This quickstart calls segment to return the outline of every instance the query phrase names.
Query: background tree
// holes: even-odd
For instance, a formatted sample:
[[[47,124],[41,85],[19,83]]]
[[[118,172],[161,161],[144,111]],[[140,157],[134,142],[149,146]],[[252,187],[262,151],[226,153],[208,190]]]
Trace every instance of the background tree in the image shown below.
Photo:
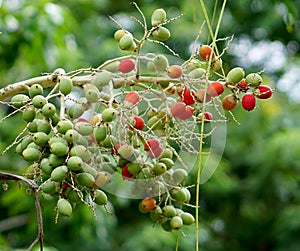
[[[207,250],[297,250],[299,243],[298,237],[299,231],[299,150],[299,121],[295,115],[299,111],[297,90],[300,77],[295,74],[299,68],[299,13],[296,11],[300,1],[247,1],[228,1],[219,37],[235,36],[224,59],[226,70],[238,64],[250,71],[258,71],[265,67],[265,81],[276,88],[274,99],[263,103],[250,114],[240,109],[233,112],[240,124],[233,122],[227,124],[227,143],[222,161],[216,172],[209,181],[201,186],[201,214],[200,246]],[[0,29],[3,33],[0,37],[0,83],[4,85],[52,71],[59,66],[67,70],[98,65],[108,59],[122,54],[121,50],[116,49],[113,33],[117,28],[106,15],[111,15],[129,30],[134,30],[136,25],[126,14],[131,14],[137,10],[125,0],[117,5],[109,1],[78,1],[60,2],[52,1],[2,1],[0,8]],[[97,210],[97,221],[86,206],[82,206],[73,217],[55,225],[52,209],[44,208],[45,242],[47,247],[60,250],[71,250],[85,243],[85,250],[106,250],[110,249],[127,250],[174,250],[174,240],[177,236],[153,228],[148,218],[137,214],[137,200],[130,201],[111,196],[115,210],[113,215],[108,215],[101,209]],[[26,188],[20,189],[15,185],[0,194],[1,221],[0,225],[2,249],[9,250],[28,245],[35,236],[35,216],[32,196],[24,196]],[[188,58],[191,52],[191,45],[204,20],[199,2],[193,1],[185,1],[178,3],[167,1],[136,1],[148,17],[155,8],[164,7],[173,17],[182,12],[186,15],[171,26],[172,40],[166,44],[179,53],[182,58]],[[4,123],[0,123],[0,152],[13,141],[22,126],[20,116],[15,116]],[[1,169],[19,171],[24,165],[22,158],[16,158],[12,150],[1,158]],[[192,249],[193,233],[187,233],[189,239],[182,238],[181,249]],[[210,41],[207,30],[202,28],[199,41],[205,44]],[[214,5],[213,1],[205,1],[206,7],[212,19]],[[2,117],[11,111],[2,105],[0,112]],[[159,51],[164,52],[164,48],[154,47]],[[217,10],[222,4],[217,1]],[[221,40],[218,46],[225,47]]]

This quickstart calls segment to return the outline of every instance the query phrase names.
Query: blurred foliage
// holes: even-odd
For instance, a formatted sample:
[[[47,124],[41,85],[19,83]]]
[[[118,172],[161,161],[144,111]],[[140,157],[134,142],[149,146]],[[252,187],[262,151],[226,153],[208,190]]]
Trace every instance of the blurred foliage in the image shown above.
[[[202,249],[209,251],[241,251],[252,250],[295,251],[299,250],[300,218],[300,145],[299,104],[288,101],[288,93],[282,93],[278,90],[274,95],[274,99],[261,102],[258,109],[248,113],[239,108],[233,113],[239,124],[233,120],[227,124],[227,142],[222,162],[210,180],[201,186],[200,245]],[[137,10],[127,1],[91,0],[41,1],[1,0],[0,5],[0,47],[0,86],[49,72],[58,67],[62,67],[68,70],[98,65],[107,59],[123,54],[113,39],[113,34],[117,27],[107,16],[112,16],[128,30],[142,32],[138,25],[126,15],[138,15]],[[45,230],[45,250],[76,250],[80,248],[86,250],[139,250],[143,251],[166,250],[174,250],[176,237],[174,233],[166,233],[157,227],[152,228],[149,218],[138,212],[138,201],[120,199],[111,195],[110,199],[114,205],[109,207],[113,215],[106,213],[103,208],[97,209],[96,216],[85,206],[78,207],[71,218],[54,223],[54,204],[47,198],[42,199]],[[246,37],[254,44],[262,40],[268,43],[280,41],[287,53],[283,54],[292,65],[299,61],[299,43],[300,39],[299,24],[299,0],[244,0],[242,1],[228,1],[220,31],[220,37],[235,36],[235,40]],[[20,188],[16,182],[8,182],[9,190],[0,192],[0,250],[9,250],[23,248],[36,237],[36,217],[32,195],[27,194],[25,186]],[[183,13],[186,15],[168,25],[172,34],[172,39],[166,43],[183,58],[188,58],[191,52],[191,45],[194,41],[204,20],[199,1],[146,0],[137,2],[146,16],[150,16],[154,8],[164,7],[171,18]],[[13,116],[0,125],[0,148],[1,152],[12,142],[22,127],[19,117]],[[24,163],[11,149],[1,159],[1,169],[22,173]],[[193,250],[194,233],[190,230],[184,230],[188,238],[180,237],[180,250]],[[276,82],[288,70],[286,66],[272,72],[267,82],[276,88]],[[234,60],[238,53],[229,53],[224,55],[225,67],[233,67],[238,61]],[[207,29],[202,28],[199,43],[206,43],[210,41]],[[209,17],[213,15],[214,1],[205,1]],[[16,216],[24,216],[25,222],[21,226],[12,224]],[[154,45],[145,48],[149,51],[166,52],[164,48]],[[0,105],[0,117],[9,114],[10,110]],[[254,71],[263,64],[259,62],[251,65]],[[220,10],[222,1],[217,1],[216,14]],[[214,28],[218,18],[218,13],[213,20]],[[250,59],[253,55],[242,53]],[[192,174],[191,181],[196,178]],[[224,46],[221,40],[220,47]]]

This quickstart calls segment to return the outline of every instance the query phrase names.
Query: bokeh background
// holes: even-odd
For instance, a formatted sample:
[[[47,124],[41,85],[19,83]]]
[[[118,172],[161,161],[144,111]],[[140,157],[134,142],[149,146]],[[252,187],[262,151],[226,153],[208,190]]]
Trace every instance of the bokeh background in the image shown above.
[[[239,123],[232,121],[227,124],[227,142],[221,163],[211,179],[201,186],[200,231],[200,250],[213,251],[298,251],[300,246],[300,94],[300,59],[299,0],[245,0],[241,1],[228,1],[219,33],[219,38],[235,36],[223,58],[225,70],[235,66],[242,66],[249,72],[264,70],[264,82],[275,89],[272,99],[262,103],[253,111],[247,112],[238,107],[233,113]],[[80,0],[51,1],[47,0],[0,0],[0,54],[0,87],[63,67],[66,71],[98,65],[108,59],[124,54],[112,38],[117,27],[107,16],[112,16],[126,28],[138,35],[143,30],[128,16],[139,14],[130,1]],[[110,195],[112,215],[107,214],[103,208],[96,209],[97,219],[86,206],[78,207],[72,217],[55,224],[53,205],[49,202],[45,202],[43,210],[45,230],[45,250],[61,250],[65,251],[82,249],[86,251],[111,250],[167,251],[175,249],[176,233],[165,233],[160,227],[154,227],[147,215],[138,213],[138,201],[123,199]],[[36,219],[33,198],[27,194],[25,184],[20,188],[17,183],[10,183],[8,191],[0,190],[0,251],[24,250],[36,236]],[[183,17],[168,25],[173,37],[166,43],[184,59],[189,58],[193,43],[204,21],[204,17],[199,1],[144,0],[136,2],[148,18],[154,9],[164,7],[170,18],[184,13]],[[1,152],[12,142],[23,125],[18,115],[0,123],[0,148]],[[0,156],[0,169],[21,173],[25,163],[10,150],[5,156]],[[194,228],[184,230],[187,237],[180,240],[180,250],[194,250]],[[204,0],[210,18],[214,9],[219,13],[223,1]],[[210,42],[205,24],[200,34],[199,44]],[[149,51],[166,53],[164,47],[148,47]],[[11,112],[0,105],[0,118]],[[217,46],[225,47],[221,40]]]

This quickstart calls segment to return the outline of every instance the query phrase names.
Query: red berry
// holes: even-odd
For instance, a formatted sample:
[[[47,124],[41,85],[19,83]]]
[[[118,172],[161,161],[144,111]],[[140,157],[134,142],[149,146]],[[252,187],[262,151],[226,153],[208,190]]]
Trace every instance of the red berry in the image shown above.
[[[271,97],[273,92],[271,88],[271,87],[264,85],[260,85],[256,88],[255,89],[253,93],[256,97],[262,99],[266,99]]]
[[[211,100],[211,96],[206,93],[206,95],[205,94],[205,89],[200,89],[196,91],[194,96],[196,101],[201,102],[199,103],[203,103],[204,101],[204,97],[206,96],[206,102],[209,102]]]
[[[208,85],[207,90],[207,94],[211,96],[211,97],[215,97],[221,95],[224,91],[224,87],[222,83],[215,81],[217,82],[213,82]]]
[[[140,101],[140,97],[138,93],[139,92],[133,91],[130,92],[126,94],[128,95],[126,95],[124,100],[126,104],[134,105],[138,103]]]
[[[119,71],[123,73],[128,73],[130,72],[135,68],[135,64],[133,60],[129,59],[125,59],[121,61],[118,67]]]
[[[235,95],[231,94],[229,94],[225,96],[222,100],[222,106],[224,110],[229,110],[227,111],[234,109],[236,107],[238,99],[237,99]]]
[[[156,139],[150,139],[144,144],[144,148],[147,152],[148,151],[151,149],[152,151],[157,148],[159,147],[159,141]]]
[[[213,117],[212,113],[211,113],[207,111],[205,112],[204,113],[204,118],[205,116],[204,122],[210,122],[213,118]]]
[[[180,78],[182,76],[183,72],[182,67],[178,65],[172,65],[166,68],[167,72],[167,73],[170,78]]]
[[[122,173],[123,179],[129,179],[133,177],[133,175],[129,172],[128,171],[128,165],[125,165],[122,169]]]
[[[134,122],[135,120],[134,127],[136,129],[141,130],[145,127],[144,126],[145,123],[143,118],[139,116],[134,116]]]
[[[245,80],[244,78],[243,80],[241,80],[238,84],[239,87],[243,89],[247,89],[248,87],[248,85],[246,81]]]
[[[187,105],[193,105],[195,102],[195,91],[188,89],[190,88],[184,87],[182,89],[178,91],[178,95],[180,96],[181,100],[182,101]]]
[[[254,109],[256,104],[256,100],[254,95],[249,93],[248,93],[244,95],[242,99],[242,105],[245,110],[249,111]]]
[[[147,151],[148,154],[151,159],[158,158],[161,154],[163,150],[160,146],[156,148],[151,150]]]
[[[190,106],[186,106],[186,111],[183,113],[179,115],[179,119],[184,120],[186,120],[192,117],[194,112],[194,108]]]
[[[178,102],[172,105],[170,111],[171,109],[171,112],[172,116],[176,118],[180,116],[181,114],[185,113],[186,109],[186,104],[183,102]]]
[[[203,60],[208,61],[209,61],[211,55],[212,59],[212,63],[215,59],[215,53],[213,52],[211,47],[207,45],[202,45],[199,50],[199,54]]]
[[[154,209],[155,209],[156,205],[156,200],[151,197],[146,197],[148,198],[143,199],[141,203],[141,206],[144,211],[150,211]]]

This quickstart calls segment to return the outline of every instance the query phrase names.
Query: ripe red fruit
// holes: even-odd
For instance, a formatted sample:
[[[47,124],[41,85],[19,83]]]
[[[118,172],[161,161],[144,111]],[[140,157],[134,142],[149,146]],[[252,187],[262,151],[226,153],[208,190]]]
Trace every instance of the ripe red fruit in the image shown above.
[[[196,101],[197,101],[201,103],[205,102],[204,101],[204,97],[206,96],[206,103],[207,102],[209,102],[210,101],[212,97],[206,93],[206,95],[205,94],[205,89],[200,89],[196,91],[194,96]]]
[[[254,109],[256,104],[256,100],[254,95],[249,93],[248,93],[244,95],[242,99],[242,105],[245,110],[249,111]]]
[[[213,117],[212,113],[211,113],[207,111],[203,113],[205,114],[204,115],[205,119],[204,117],[204,122],[210,122],[213,118]]]
[[[139,92],[133,91],[132,91],[128,93],[127,94],[125,97],[124,101],[125,105],[127,105],[131,106],[136,104],[140,101],[140,97],[138,93]]]
[[[178,91],[178,95],[180,96],[181,100],[182,101],[187,105],[193,105],[195,102],[195,91],[188,89],[190,88],[184,87]]]
[[[129,179],[133,177],[133,173],[132,175],[128,170],[128,165],[125,165],[122,169],[122,173],[123,179]]]
[[[123,73],[128,73],[130,72],[135,68],[135,64],[133,60],[129,59],[125,59],[121,61],[118,67],[119,71]]]
[[[232,94],[229,94],[225,96],[222,100],[222,105],[223,109],[228,111],[234,109],[236,107],[237,103],[238,100],[236,96]]]
[[[190,106],[186,106],[186,108],[185,112],[179,115],[179,119],[184,120],[186,120],[192,117],[194,112],[194,108]]]
[[[199,54],[203,60],[208,61],[209,61],[211,55],[212,59],[212,63],[215,59],[215,54],[210,46],[206,45],[202,45],[199,50]]]
[[[171,109],[171,112],[172,116],[176,118],[180,116],[181,114],[185,113],[186,109],[186,104],[183,102],[178,102],[172,105],[170,111]]]
[[[167,72],[167,73],[170,78],[180,78],[182,76],[183,72],[182,67],[178,65],[172,65],[166,68]]]
[[[152,151],[159,147],[159,141],[156,139],[150,139],[144,144],[144,148],[147,152],[148,151],[151,149]]]
[[[244,78],[243,80],[242,80],[238,83],[238,87],[243,89],[247,89],[248,87],[248,85],[246,81],[245,80]]]
[[[156,148],[151,150],[147,151],[148,154],[151,159],[157,158],[162,154],[163,150],[160,146]]]
[[[256,88],[255,89],[253,93],[256,97],[262,99],[266,99],[271,97],[273,92],[271,88],[271,87],[264,85],[260,85]]]
[[[224,88],[223,84],[217,81],[210,83],[207,88],[207,94],[211,96],[211,97],[215,97],[220,95],[224,92]]]
[[[141,206],[144,211],[150,211],[155,209],[156,205],[156,200],[151,197],[148,197],[144,199],[141,202]]]
[[[134,124],[134,128],[140,130],[142,130],[144,127],[145,123],[143,118],[139,116],[134,116],[134,122],[135,120]]]

